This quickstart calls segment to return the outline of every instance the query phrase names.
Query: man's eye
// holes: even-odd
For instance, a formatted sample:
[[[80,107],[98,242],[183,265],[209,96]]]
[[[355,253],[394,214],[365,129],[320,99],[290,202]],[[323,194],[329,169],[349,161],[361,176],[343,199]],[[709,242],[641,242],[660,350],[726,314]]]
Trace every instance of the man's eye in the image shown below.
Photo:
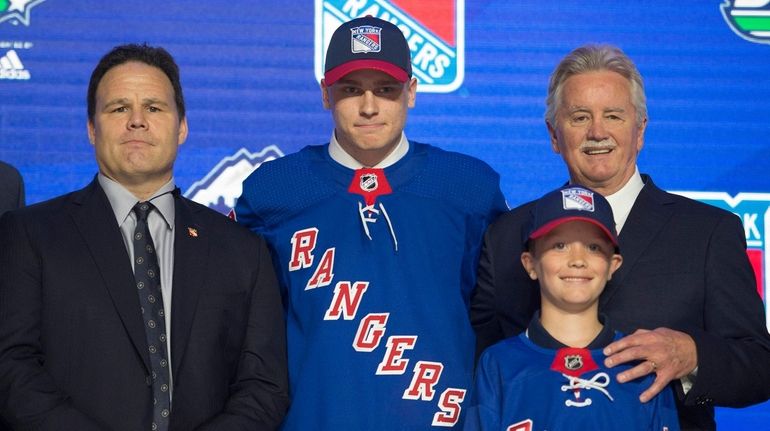
[[[343,92],[346,94],[358,94],[360,91],[360,89],[356,87],[348,86],[344,87],[343,88]]]
[[[120,106],[115,108],[110,112],[119,112],[117,113],[127,112],[128,110],[128,108],[124,106]]]
[[[150,112],[159,112],[162,110],[159,108],[154,106],[150,106],[146,109]]]
[[[572,117],[572,122],[578,123],[582,123],[588,121],[589,117],[586,115],[578,115]]]
[[[566,244],[562,242],[557,242],[553,244],[553,248],[557,250],[562,250],[566,248]]]
[[[601,251],[602,247],[598,244],[589,244],[588,249],[593,252],[597,252]]]

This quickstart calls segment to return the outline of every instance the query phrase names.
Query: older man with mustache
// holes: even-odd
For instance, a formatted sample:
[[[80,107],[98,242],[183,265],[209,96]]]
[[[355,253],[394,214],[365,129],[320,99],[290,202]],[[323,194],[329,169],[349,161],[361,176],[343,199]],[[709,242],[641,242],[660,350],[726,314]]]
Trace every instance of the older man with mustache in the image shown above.
[[[714,405],[736,407],[764,401],[770,397],[770,359],[770,345],[761,298],[757,295],[755,278],[745,251],[746,243],[740,220],[729,212],[660,190],[648,175],[639,174],[636,160],[643,146],[648,117],[642,79],[635,65],[620,49],[610,46],[583,46],[566,55],[552,74],[547,99],[546,121],[553,151],[561,155],[567,166],[571,183],[591,188],[605,196],[613,210],[624,262],[607,286],[600,299],[600,309],[620,332],[632,334],[606,347],[608,367],[630,362],[637,365],[617,376],[622,383],[656,372],[655,382],[639,396],[645,403],[671,383],[678,394],[679,419],[683,430],[715,429]],[[538,285],[529,278],[518,260],[521,251],[521,234],[534,204],[528,203],[502,216],[487,230],[473,305],[473,319],[481,348],[524,330],[539,304]]]

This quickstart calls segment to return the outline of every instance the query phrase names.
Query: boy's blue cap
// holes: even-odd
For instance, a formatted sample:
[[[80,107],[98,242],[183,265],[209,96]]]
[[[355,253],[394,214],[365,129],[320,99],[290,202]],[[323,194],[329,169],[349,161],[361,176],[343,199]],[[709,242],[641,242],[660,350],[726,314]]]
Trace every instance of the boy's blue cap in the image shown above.
[[[334,84],[337,80],[354,71],[364,69],[370,69],[379,70],[388,74],[400,82],[407,82],[412,74],[410,49],[402,31],[390,22],[370,16],[366,16],[343,23],[332,35],[326,54],[324,80],[327,86]]]
[[[611,241],[615,247],[615,251],[619,252],[619,246],[617,238],[613,213],[609,203],[602,195],[587,188],[575,185],[567,185],[546,194],[536,201],[532,214],[530,228],[526,230],[524,242],[526,248],[528,241],[544,236],[558,226],[566,222],[579,220],[591,223],[599,227]]]

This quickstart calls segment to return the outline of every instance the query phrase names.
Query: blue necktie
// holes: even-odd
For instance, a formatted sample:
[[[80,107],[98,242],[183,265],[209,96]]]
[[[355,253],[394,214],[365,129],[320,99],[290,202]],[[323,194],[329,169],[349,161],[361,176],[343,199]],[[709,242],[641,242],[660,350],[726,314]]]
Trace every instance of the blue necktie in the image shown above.
[[[171,409],[169,391],[169,371],[168,356],[166,352],[166,342],[165,315],[160,284],[160,270],[155,250],[147,221],[148,213],[154,208],[150,202],[139,202],[132,208],[138,218],[133,238],[134,242],[134,273],[145,329],[152,371],[152,388],[154,397],[152,430],[168,431],[169,418]]]

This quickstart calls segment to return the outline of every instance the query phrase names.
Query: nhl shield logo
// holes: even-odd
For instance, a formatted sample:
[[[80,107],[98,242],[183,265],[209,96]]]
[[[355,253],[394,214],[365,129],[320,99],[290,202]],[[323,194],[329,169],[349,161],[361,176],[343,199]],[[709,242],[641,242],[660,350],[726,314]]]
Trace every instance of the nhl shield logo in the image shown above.
[[[403,32],[411,51],[413,76],[420,82],[416,91],[446,93],[457,90],[463,82],[465,53],[464,46],[464,0],[433,0],[429,2],[421,0],[315,0],[315,51],[314,66],[316,78],[320,82],[324,74],[324,60],[329,42],[334,31],[343,23],[353,19],[369,15],[388,21],[394,24]],[[382,48],[380,44],[379,33],[373,32],[371,26],[360,26],[351,36],[351,46],[354,53],[378,51]]]
[[[356,53],[381,52],[381,28],[367,25],[351,28],[351,49],[352,53]]]
[[[378,187],[378,178],[376,174],[372,173],[367,173],[360,176],[360,187],[363,191],[368,192],[375,191]]]
[[[770,0],[726,0],[720,7],[723,17],[732,30],[741,37],[752,42],[770,44]]]
[[[583,368],[583,359],[581,355],[566,355],[564,358],[564,365],[566,369],[574,371]]]

